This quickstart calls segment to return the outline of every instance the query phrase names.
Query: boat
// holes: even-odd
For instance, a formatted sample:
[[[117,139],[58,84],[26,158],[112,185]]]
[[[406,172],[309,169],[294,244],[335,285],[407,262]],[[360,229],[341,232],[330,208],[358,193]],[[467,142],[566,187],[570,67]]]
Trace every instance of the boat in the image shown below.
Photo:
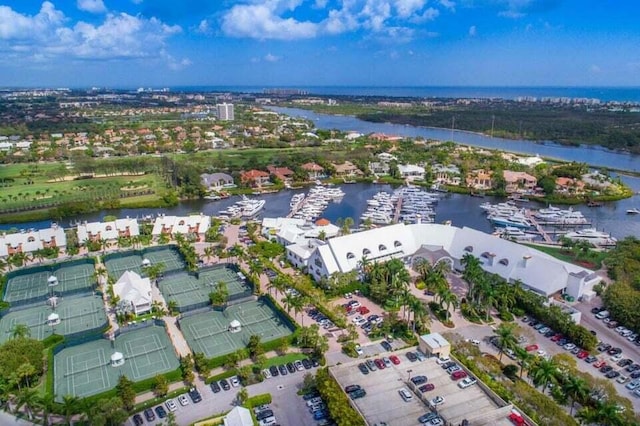
[[[588,207],[601,207],[603,206],[603,202],[596,201],[590,200],[587,204]]]
[[[305,193],[300,193],[293,195],[293,196],[290,202],[290,206],[291,210],[295,210],[300,207],[301,204],[305,197]]]
[[[211,200],[219,200],[223,198],[218,195],[212,194],[211,195],[207,195],[203,197],[204,199]]]
[[[617,239],[613,237],[609,234],[604,232],[598,231],[594,228],[588,228],[580,230],[566,233],[564,236],[568,239],[575,241],[585,241],[590,243],[596,246],[613,246],[617,244]]]
[[[626,209],[626,214],[634,215],[636,214],[640,214],[640,209],[636,208]]]
[[[507,239],[513,239],[519,241],[525,241],[532,240],[537,236],[534,234],[525,232],[521,228],[510,226],[506,226],[499,234],[502,238]]]
[[[504,227],[508,226],[512,227],[521,228],[530,228],[532,225],[524,215],[520,213],[516,213],[509,216],[489,216],[489,219],[494,225]]]

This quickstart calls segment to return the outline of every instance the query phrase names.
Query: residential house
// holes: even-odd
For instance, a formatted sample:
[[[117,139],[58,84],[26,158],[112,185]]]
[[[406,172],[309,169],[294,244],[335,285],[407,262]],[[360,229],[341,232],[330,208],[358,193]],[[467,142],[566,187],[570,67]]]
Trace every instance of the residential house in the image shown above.
[[[415,180],[424,179],[425,172],[425,168],[417,165],[407,164],[399,164],[398,167],[399,172],[402,178],[408,180]]]
[[[202,185],[206,187],[208,191],[220,191],[226,188],[230,188],[235,186],[233,176],[223,173],[213,173],[211,174],[201,174],[201,181]]]
[[[556,186],[556,192],[564,194],[577,194],[584,193],[585,184],[582,180],[565,177],[558,177],[555,182]]]
[[[78,224],[77,228],[78,242],[83,243],[90,241],[96,241],[105,240],[109,241],[116,240],[120,237],[125,237],[125,238],[137,236],[139,235],[139,226],[136,218],[132,219],[127,217],[123,219],[116,219],[115,221],[105,222],[95,222]]]
[[[246,171],[241,174],[241,182],[246,185],[254,187],[260,187],[270,183],[269,173],[259,170],[252,170]]]
[[[150,279],[147,277],[143,278],[133,271],[125,271],[113,286],[113,292],[120,300],[125,301],[132,306],[132,312],[137,315],[143,314],[151,311],[152,296]]]
[[[161,216],[156,218],[152,232],[153,237],[156,238],[162,235],[168,235],[172,237],[178,234],[190,236],[199,242],[203,242],[205,238],[205,235],[210,226],[210,217],[202,214],[179,217],[180,216]]]
[[[0,235],[0,257],[5,257],[17,253],[27,253],[36,251],[41,249],[57,247],[62,248],[66,248],[66,236],[63,228],[53,224],[52,227],[39,230],[33,230],[28,232],[24,232]]]
[[[324,168],[317,164],[313,162],[302,164],[301,168],[307,173],[309,181],[312,181],[323,178],[325,177]]]
[[[503,170],[503,177],[505,181],[505,191],[510,194],[513,193],[527,193],[529,194],[534,192],[537,185],[537,178],[525,172],[518,172],[507,170]]]
[[[293,180],[294,172],[290,169],[286,167],[278,167],[271,165],[267,167],[268,172],[280,180],[285,184],[290,185]]]
[[[448,165],[438,164],[432,165],[432,172],[434,176],[434,182],[439,184],[443,184],[457,186],[461,184],[460,170],[457,166],[452,164]]]
[[[480,169],[469,172],[466,177],[466,185],[470,188],[477,190],[488,190],[492,188],[493,184],[492,176],[493,172],[482,169]]]
[[[337,177],[346,178],[352,178],[362,176],[363,172],[359,168],[349,161],[345,161],[344,163],[340,164],[333,164],[335,169],[335,173]]]

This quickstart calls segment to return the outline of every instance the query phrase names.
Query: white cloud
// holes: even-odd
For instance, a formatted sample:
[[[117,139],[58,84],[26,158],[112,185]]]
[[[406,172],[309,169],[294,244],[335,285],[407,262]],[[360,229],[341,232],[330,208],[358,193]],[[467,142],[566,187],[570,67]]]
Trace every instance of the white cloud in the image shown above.
[[[180,27],[168,25],[155,18],[145,18],[141,16],[132,16],[125,13],[106,15],[101,23],[96,24],[79,21],[72,26],[68,25],[69,20],[49,2],[44,1],[38,14],[31,16],[19,13],[6,6],[0,6],[0,52],[13,52],[26,60],[50,61],[56,58],[101,60],[146,58],[153,59],[164,59],[171,68],[186,67],[188,60],[176,60],[165,52],[166,41],[172,36],[182,31]]]
[[[439,10],[431,7],[425,10],[422,14],[417,15],[410,19],[411,22],[416,23],[421,23],[425,22],[432,21],[437,18],[440,14]]]
[[[284,40],[312,38],[318,34],[318,24],[310,22],[300,22],[293,18],[281,18],[276,12],[278,8],[284,6],[291,10],[299,2],[282,3],[277,0],[273,0],[260,4],[252,4],[234,5],[222,18],[222,28],[226,35],[237,37],[246,37],[260,39],[275,39]]]
[[[595,64],[593,64],[589,67],[589,71],[594,74],[598,74],[602,72],[602,71],[601,67]]]
[[[474,25],[470,27],[469,26],[468,35],[471,37],[475,37],[477,34],[477,27]]]
[[[318,9],[323,9],[327,6],[328,2],[328,0],[315,0],[314,7]]]
[[[107,9],[104,4],[102,0],[77,0],[77,8],[83,11],[94,13],[103,13],[107,11]]]
[[[211,34],[212,30],[209,23],[207,19],[202,19],[204,20],[201,20],[197,27],[195,29],[196,32],[202,34]]]
[[[439,4],[443,7],[451,11],[455,11],[456,4],[454,1],[450,0],[439,0]]]
[[[421,10],[425,6],[426,0],[395,0],[395,7],[398,13],[398,17],[403,18],[407,18],[411,16],[415,13]]]
[[[264,60],[268,62],[276,62],[280,60],[281,58],[281,57],[268,53],[269,54],[265,55]]]
[[[177,59],[163,49],[160,52],[160,56],[166,61],[168,68],[174,71],[180,71],[190,66],[193,63],[188,58],[184,58],[180,60]]]

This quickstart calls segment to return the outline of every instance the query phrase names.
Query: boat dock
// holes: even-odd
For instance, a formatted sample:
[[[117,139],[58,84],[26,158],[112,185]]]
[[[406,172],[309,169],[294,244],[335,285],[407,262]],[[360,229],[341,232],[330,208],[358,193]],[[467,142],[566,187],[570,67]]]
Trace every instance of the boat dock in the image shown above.
[[[398,223],[400,219],[401,212],[402,206],[403,197],[402,196],[398,197],[398,198],[394,212],[393,221],[393,223]]]
[[[553,244],[554,242],[550,235],[546,231],[542,226],[536,219],[531,210],[525,210],[525,215],[530,222],[536,229],[537,231],[543,239],[545,243],[549,244]]]

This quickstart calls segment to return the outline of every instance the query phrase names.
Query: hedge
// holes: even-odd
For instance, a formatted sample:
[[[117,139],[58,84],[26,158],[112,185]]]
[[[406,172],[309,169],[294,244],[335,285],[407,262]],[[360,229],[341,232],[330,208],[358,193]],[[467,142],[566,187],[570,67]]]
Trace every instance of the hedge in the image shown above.
[[[157,397],[143,402],[135,405],[132,411],[133,413],[143,411],[143,410],[164,402],[169,399],[188,392],[190,388],[186,386],[179,388],[168,393],[163,397]]]
[[[272,402],[272,395],[269,393],[264,393],[266,394],[261,394],[250,397],[245,401],[243,405],[247,408],[251,409],[251,408],[262,405],[269,404]]]

